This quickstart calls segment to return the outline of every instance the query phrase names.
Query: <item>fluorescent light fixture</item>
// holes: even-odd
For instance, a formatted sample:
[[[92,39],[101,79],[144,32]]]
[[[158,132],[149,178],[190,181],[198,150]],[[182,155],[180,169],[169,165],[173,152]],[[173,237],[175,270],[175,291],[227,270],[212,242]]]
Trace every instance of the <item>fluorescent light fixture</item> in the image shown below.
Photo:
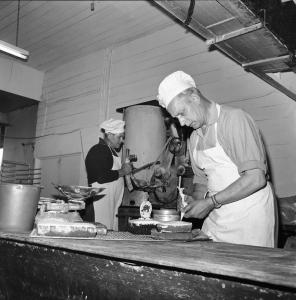
[[[23,49],[8,43],[1,40],[0,41],[0,51],[2,51],[11,55],[18,57],[22,59],[27,60],[29,55],[29,52]]]

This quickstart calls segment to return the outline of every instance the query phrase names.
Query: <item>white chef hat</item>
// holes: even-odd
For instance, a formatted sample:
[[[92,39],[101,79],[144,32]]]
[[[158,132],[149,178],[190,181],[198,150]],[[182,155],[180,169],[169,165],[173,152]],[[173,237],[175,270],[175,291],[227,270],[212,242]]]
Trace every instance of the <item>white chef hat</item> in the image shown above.
[[[177,71],[173,73],[172,73],[163,79],[159,86],[157,99],[158,99],[160,105],[166,108],[169,104],[173,98],[183,91],[187,89],[192,87],[196,87],[196,85],[194,79],[189,75],[182,71]]]
[[[107,120],[102,123],[101,122],[100,128],[105,130],[104,131],[107,133],[118,134],[125,132],[124,131],[125,122],[121,120],[117,120],[110,118],[112,119]]]

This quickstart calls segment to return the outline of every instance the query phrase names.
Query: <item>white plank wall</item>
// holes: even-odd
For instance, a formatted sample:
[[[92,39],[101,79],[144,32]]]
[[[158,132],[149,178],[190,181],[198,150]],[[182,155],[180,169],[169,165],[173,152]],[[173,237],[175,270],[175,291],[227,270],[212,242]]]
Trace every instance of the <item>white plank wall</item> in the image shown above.
[[[37,128],[37,136],[48,136],[38,138],[38,146],[36,150],[36,157],[44,157],[77,152],[81,151],[83,158],[91,145],[96,143],[98,134],[98,124],[105,118],[122,118],[122,115],[115,112],[116,108],[143,102],[155,99],[159,82],[166,75],[176,70],[184,70],[195,78],[200,89],[207,97],[221,104],[226,104],[242,108],[252,115],[261,129],[270,159],[272,173],[277,195],[282,198],[296,194],[296,166],[294,165],[296,140],[295,124],[296,120],[296,103],[253,75],[246,72],[238,65],[217,51],[208,51],[204,42],[177,24],[157,32],[142,37],[128,43],[98,52],[66,64],[46,73],[43,95],[44,99],[39,108]],[[295,81],[295,77],[287,79],[291,85]],[[83,171],[80,180],[85,182]],[[56,145],[59,141],[62,147]]]
[[[0,57],[0,90],[1,90],[35,100],[40,101],[40,99],[42,92],[44,73],[35,69],[18,62],[8,59]]]
[[[46,73],[44,89],[43,90],[43,100],[39,107],[37,127],[37,136],[58,135],[66,135],[84,128],[97,126],[99,122],[99,114],[101,105],[103,109],[104,102],[102,99],[103,82],[102,77],[104,70],[104,61],[106,50],[101,52],[89,55],[73,62],[62,66],[49,73]],[[72,148],[75,144],[81,146],[80,141],[74,141],[66,148]],[[37,154],[42,156],[42,152]]]
[[[84,152],[88,151],[89,147],[97,141],[99,133],[98,125],[105,116],[106,107],[104,99],[106,98],[107,92],[104,86],[106,82],[103,78],[108,67],[109,51],[105,50],[87,56],[61,66],[50,72],[46,73],[43,91],[43,100],[39,105],[36,133],[37,137],[35,155],[40,160],[42,168],[42,158],[45,158],[76,153],[81,153],[80,180],[72,184],[86,184],[86,177],[84,167]]]
[[[7,126],[5,135],[4,148],[4,155],[3,159],[13,161],[25,163],[30,165],[34,167],[34,135],[35,130],[36,120],[37,105],[27,107],[8,113],[8,118],[10,126]]]

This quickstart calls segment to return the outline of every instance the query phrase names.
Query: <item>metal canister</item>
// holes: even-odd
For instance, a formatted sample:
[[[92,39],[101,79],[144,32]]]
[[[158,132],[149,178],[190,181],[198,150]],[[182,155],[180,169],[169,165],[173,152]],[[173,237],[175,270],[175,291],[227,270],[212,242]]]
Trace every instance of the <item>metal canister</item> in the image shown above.
[[[180,212],[174,209],[164,209],[154,210],[153,208],[153,219],[159,221],[179,221],[180,219]]]

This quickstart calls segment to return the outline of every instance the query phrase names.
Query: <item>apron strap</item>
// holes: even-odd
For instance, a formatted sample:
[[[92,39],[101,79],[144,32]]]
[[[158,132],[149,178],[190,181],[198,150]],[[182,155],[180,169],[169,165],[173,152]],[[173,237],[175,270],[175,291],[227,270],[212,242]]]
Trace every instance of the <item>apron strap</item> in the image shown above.
[[[215,131],[215,138],[217,142],[217,126],[218,120],[217,118],[217,120],[214,125]],[[218,112],[218,117],[219,119],[220,113],[221,108],[219,104],[216,104],[217,114]]]

